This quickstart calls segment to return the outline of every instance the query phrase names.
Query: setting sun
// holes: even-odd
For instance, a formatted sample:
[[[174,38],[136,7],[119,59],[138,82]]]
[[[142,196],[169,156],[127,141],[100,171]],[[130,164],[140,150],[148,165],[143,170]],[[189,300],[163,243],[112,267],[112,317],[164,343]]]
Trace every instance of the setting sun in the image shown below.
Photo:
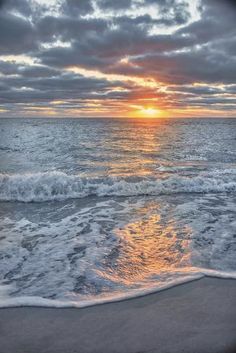
[[[141,109],[140,108],[139,114],[144,117],[156,117],[160,116],[161,111],[155,108],[149,107],[145,107]]]

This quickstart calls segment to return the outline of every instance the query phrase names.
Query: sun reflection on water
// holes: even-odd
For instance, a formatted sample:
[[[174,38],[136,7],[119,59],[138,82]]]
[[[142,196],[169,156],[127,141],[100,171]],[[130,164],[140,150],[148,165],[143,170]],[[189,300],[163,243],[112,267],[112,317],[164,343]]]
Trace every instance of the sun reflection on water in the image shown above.
[[[161,214],[152,214],[127,224],[124,227],[115,229],[114,232],[118,239],[119,245],[115,252],[109,255],[109,269],[106,267],[106,273],[103,273],[103,277],[117,283],[122,283],[127,286],[131,286],[137,283],[144,282],[153,276],[157,276],[167,272],[175,271],[181,268],[188,267],[190,263],[190,236],[191,230],[187,227],[179,229],[178,225],[174,219],[169,220],[167,224],[162,220]],[[145,215],[146,208],[139,210],[140,216]]]

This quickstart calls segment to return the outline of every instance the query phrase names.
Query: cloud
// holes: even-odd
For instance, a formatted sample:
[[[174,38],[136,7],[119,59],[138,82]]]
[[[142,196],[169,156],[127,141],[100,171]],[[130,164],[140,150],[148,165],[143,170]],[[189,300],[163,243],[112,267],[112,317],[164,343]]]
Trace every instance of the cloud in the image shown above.
[[[62,5],[62,11],[66,14],[73,17],[76,16],[83,16],[93,12],[93,6],[91,1],[89,0],[66,0]]]
[[[98,6],[103,10],[108,10],[106,9],[113,10],[124,10],[130,8],[132,4],[132,0],[121,0],[117,1],[113,0],[98,0],[97,3]]]
[[[66,16],[57,17],[49,16],[45,16],[37,22],[37,29],[38,35],[42,42],[50,42],[55,41],[55,38],[58,38],[63,41],[74,42],[84,42],[88,37],[97,36],[101,35],[108,27],[107,22],[101,19],[89,19],[77,18]]]
[[[97,0],[97,5],[100,9],[104,11],[109,10],[114,12],[124,13],[128,10],[130,11],[134,11],[138,8],[142,8],[144,12],[147,7],[151,6],[155,8],[156,12],[159,12],[159,16],[158,23],[162,23],[166,25],[181,24],[186,23],[190,16],[188,5],[188,1],[164,0],[158,0],[160,1],[152,0],[144,0],[141,2],[137,0],[118,0],[120,1],[112,0]]]
[[[236,59],[236,10],[235,1],[205,0],[198,0],[199,15],[191,18],[191,6],[193,2],[189,0],[79,0],[59,0],[56,6],[42,5],[30,0],[0,0],[0,64],[1,86],[0,104],[13,108],[15,104],[23,103],[30,104],[50,104],[54,100],[61,100],[64,106],[69,106],[77,109],[82,105],[91,107],[93,101],[104,100],[108,107],[116,108],[137,102],[144,104],[145,100],[164,108],[205,107],[216,106],[223,110],[224,105],[229,111],[235,105]],[[31,58],[31,64],[21,63],[19,54]],[[68,71],[71,66],[83,70],[81,75]],[[87,75],[90,69],[93,74]]]
[[[15,103],[47,102],[52,100],[91,99],[96,95],[96,99],[99,99],[98,91],[101,96],[104,95],[119,84],[118,82],[108,82],[105,80],[93,78],[88,78],[70,73],[65,73],[50,67],[42,66],[38,65],[30,66],[19,65],[15,63],[0,62],[0,73],[4,74],[1,78],[1,87],[0,104]]]
[[[24,53],[35,48],[36,47],[35,38],[35,32],[33,27],[31,23],[23,18],[9,13],[0,12],[0,54],[15,54]]]
[[[11,11],[20,13],[23,15],[28,16],[30,15],[32,11],[30,2],[26,0],[0,0],[0,11],[4,12]]]

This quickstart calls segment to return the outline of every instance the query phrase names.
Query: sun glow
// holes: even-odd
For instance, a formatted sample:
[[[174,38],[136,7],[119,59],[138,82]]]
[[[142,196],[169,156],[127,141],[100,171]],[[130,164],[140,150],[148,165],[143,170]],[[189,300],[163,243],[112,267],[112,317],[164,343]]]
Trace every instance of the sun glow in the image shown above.
[[[152,107],[144,107],[139,110],[139,115],[141,115],[143,117],[159,117],[161,114],[160,110],[157,109]]]

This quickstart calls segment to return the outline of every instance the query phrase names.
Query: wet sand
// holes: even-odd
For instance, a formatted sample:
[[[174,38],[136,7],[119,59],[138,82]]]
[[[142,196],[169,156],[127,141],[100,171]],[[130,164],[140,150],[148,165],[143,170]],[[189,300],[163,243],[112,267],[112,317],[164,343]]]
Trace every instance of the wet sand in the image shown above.
[[[157,293],[138,298],[115,303],[110,303],[82,309],[64,309],[27,307],[23,308],[8,308],[0,310],[0,353],[152,353],[236,353],[236,280],[232,280],[209,278],[205,278],[185,284]]]

